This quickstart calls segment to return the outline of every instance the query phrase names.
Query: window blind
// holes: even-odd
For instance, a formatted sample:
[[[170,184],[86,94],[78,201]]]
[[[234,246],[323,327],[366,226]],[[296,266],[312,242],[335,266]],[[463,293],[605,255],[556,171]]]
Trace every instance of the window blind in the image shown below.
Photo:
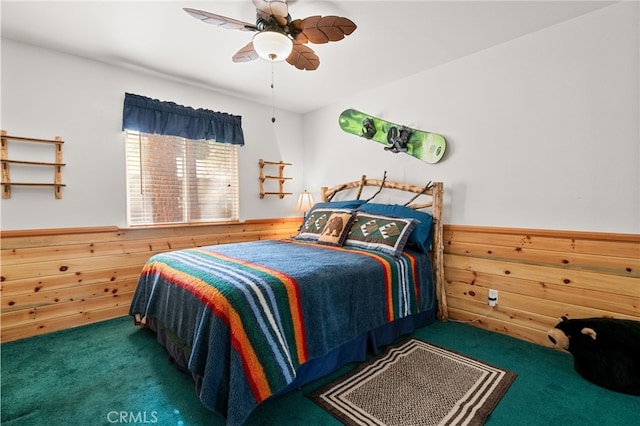
[[[213,141],[191,140],[180,137],[149,134],[126,129],[127,183],[127,219],[129,225],[140,225],[238,220],[239,215],[238,168],[238,145],[219,143]]]

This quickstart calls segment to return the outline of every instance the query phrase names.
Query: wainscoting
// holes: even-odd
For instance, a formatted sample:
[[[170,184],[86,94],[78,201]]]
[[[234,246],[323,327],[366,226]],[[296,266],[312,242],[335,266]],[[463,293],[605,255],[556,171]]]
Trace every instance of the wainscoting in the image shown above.
[[[571,318],[601,316],[640,320],[640,235],[514,229],[445,225],[445,273],[450,320],[473,321],[476,326],[547,346],[546,332],[563,314]],[[0,232],[2,275],[1,302],[1,342],[9,341],[127,315],[132,295],[142,266],[151,255],[169,250],[241,241],[284,238],[296,233],[301,220],[297,218],[252,220],[241,223],[126,229],[114,227],[14,231]],[[499,290],[498,305],[491,310],[486,302],[489,288]]]
[[[608,317],[640,320],[640,235],[495,228],[445,225],[445,273],[449,318],[454,320],[469,321],[482,328],[539,344],[549,345],[546,333],[564,315],[569,318]],[[488,306],[488,289],[498,290],[498,305],[492,309]]]
[[[295,234],[301,222],[300,218],[250,220],[240,223],[125,229],[114,227],[14,231],[4,231],[0,234],[2,275],[1,300],[1,341],[5,342],[127,315],[139,273],[147,259],[154,254],[170,250],[242,241],[285,238]]]

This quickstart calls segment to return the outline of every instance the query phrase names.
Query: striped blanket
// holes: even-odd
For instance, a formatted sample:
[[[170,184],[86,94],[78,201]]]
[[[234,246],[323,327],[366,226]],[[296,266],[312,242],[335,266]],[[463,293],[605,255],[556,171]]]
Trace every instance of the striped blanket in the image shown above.
[[[186,347],[189,354],[188,368],[197,379],[199,398],[208,408],[226,415],[228,424],[242,424],[257,405],[295,380],[297,368],[308,360],[322,355],[361,334],[392,321],[431,308],[434,302],[430,267],[426,255],[406,253],[398,260],[380,253],[352,248],[339,248],[289,240],[230,244],[170,252],[151,257],[142,271],[129,313],[139,318],[152,318],[162,324]]]

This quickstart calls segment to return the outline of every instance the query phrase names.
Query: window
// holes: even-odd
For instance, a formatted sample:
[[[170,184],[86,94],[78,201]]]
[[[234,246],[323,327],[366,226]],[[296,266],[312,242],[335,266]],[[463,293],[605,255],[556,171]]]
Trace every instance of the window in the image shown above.
[[[127,221],[129,225],[140,225],[203,222],[238,220],[239,215],[238,172],[238,145],[219,143],[209,140],[191,140],[180,137],[149,134],[125,129],[126,139],[127,182]]]

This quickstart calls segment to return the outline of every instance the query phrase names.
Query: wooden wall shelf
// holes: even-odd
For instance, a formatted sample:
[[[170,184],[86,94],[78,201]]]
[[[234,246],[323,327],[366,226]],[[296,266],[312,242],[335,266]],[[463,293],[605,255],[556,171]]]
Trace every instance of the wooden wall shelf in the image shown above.
[[[64,142],[59,136],[52,140],[12,136],[8,135],[3,129],[0,133],[1,144],[0,155],[0,161],[2,168],[2,198],[6,199],[11,198],[11,186],[29,186],[50,187],[54,187],[54,194],[56,199],[62,199],[61,188],[67,185],[62,183],[62,167],[66,166],[62,161],[62,146]],[[8,154],[8,142],[11,141],[22,143],[37,143],[54,145],[55,153],[55,161],[51,162],[16,160],[9,159]],[[10,164],[28,166],[42,166],[54,168],[54,183],[46,182],[12,182],[10,176]]]
[[[291,163],[267,161],[261,159],[259,160],[260,178],[259,176],[260,184],[260,198],[262,199],[266,195],[277,195],[282,199],[286,195],[292,195],[292,192],[284,192],[284,184],[287,180],[291,180],[293,178],[284,176],[284,170],[285,166],[293,165]],[[268,192],[264,190],[264,182],[267,180],[277,180],[279,183],[279,191],[275,192]],[[278,167],[278,176],[269,175],[265,175],[264,170],[264,166]]]

